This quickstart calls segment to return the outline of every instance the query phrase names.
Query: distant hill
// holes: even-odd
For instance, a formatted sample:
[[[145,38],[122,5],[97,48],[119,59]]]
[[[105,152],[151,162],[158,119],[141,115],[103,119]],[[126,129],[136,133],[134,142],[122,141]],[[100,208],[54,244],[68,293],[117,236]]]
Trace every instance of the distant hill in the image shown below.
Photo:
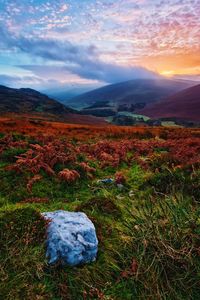
[[[163,100],[162,102],[151,105],[149,107],[145,108],[141,111],[139,112],[141,113],[148,116],[152,118],[170,118],[172,117],[177,119],[186,120],[197,122],[200,122],[200,84],[197,85],[192,87],[184,90]]]
[[[10,113],[19,114],[29,114],[37,116],[42,116],[48,119],[58,120],[71,123],[92,124],[103,124],[106,122],[99,118],[92,117],[79,115],[79,113],[73,109],[69,108],[55,100],[35,90],[27,88],[15,89],[4,86],[0,86],[0,115],[5,115]]]
[[[100,88],[94,90],[83,94],[65,102],[65,104],[71,107],[79,109],[87,107],[99,102],[105,102],[106,101],[114,107],[121,105],[127,105],[129,106],[133,104],[141,105],[145,106],[149,104],[154,103],[165,97],[167,97],[179,91],[194,85],[194,82],[190,81],[179,80],[161,79],[138,79],[110,85]]]

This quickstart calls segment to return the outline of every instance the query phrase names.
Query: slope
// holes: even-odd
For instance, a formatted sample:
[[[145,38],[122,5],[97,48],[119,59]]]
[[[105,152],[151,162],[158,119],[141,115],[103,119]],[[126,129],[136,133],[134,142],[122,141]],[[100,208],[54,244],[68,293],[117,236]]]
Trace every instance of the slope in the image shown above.
[[[151,105],[148,107],[142,110],[141,113],[150,117],[155,118],[169,118],[173,117],[178,119],[194,121],[200,122],[200,84],[193,87],[184,90],[163,100],[162,102]]]

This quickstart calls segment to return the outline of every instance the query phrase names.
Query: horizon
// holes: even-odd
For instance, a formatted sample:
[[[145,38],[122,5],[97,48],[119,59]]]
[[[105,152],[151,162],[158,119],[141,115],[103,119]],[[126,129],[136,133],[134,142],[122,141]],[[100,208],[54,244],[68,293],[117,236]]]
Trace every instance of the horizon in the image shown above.
[[[199,25],[200,5],[197,0],[173,1],[169,0],[165,1],[130,0],[88,1],[84,0],[66,1],[62,0],[54,1],[35,0],[21,1],[12,1],[0,0],[0,33],[1,37],[0,44],[0,84],[15,88],[28,87],[39,90],[87,88],[91,90],[106,85],[139,78],[170,78],[190,80],[200,82],[200,60],[199,56],[200,46]]]

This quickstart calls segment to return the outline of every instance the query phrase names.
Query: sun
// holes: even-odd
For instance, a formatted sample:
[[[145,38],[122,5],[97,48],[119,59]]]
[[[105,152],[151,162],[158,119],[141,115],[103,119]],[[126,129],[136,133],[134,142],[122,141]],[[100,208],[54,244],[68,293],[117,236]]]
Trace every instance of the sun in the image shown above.
[[[161,70],[160,75],[162,75],[166,77],[172,77],[174,74],[175,73],[171,70],[164,70],[166,71],[162,71]]]

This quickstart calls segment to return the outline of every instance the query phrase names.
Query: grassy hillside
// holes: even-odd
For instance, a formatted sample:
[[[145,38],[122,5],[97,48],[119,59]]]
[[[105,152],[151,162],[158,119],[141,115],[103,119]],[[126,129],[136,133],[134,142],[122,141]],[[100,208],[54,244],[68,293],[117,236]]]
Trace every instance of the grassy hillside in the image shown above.
[[[182,120],[187,120],[196,122],[200,122],[200,84],[197,85],[192,87],[184,90],[174,95],[163,100],[162,103],[157,103],[148,107],[143,109],[141,112],[153,118],[174,118]]]
[[[0,187],[0,294],[3,300],[40,299],[70,299],[74,300],[95,299],[123,300],[134,299],[199,299],[200,295],[200,235],[200,211],[199,207],[200,191],[200,156],[200,130],[180,129],[145,128],[93,127],[54,123],[32,124],[23,127],[19,120],[16,127],[9,126],[0,119]],[[59,263],[54,266],[49,266],[45,257],[45,231],[47,224],[41,217],[40,212],[57,210],[59,209],[85,212],[95,224],[99,241],[99,249],[97,261],[91,264],[77,267],[62,267]],[[75,170],[80,174],[69,181],[64,180],[60,173],[64,168],[66,173]],[[115,178],[115,183],[108,185],[99,184],[98,179]]]

